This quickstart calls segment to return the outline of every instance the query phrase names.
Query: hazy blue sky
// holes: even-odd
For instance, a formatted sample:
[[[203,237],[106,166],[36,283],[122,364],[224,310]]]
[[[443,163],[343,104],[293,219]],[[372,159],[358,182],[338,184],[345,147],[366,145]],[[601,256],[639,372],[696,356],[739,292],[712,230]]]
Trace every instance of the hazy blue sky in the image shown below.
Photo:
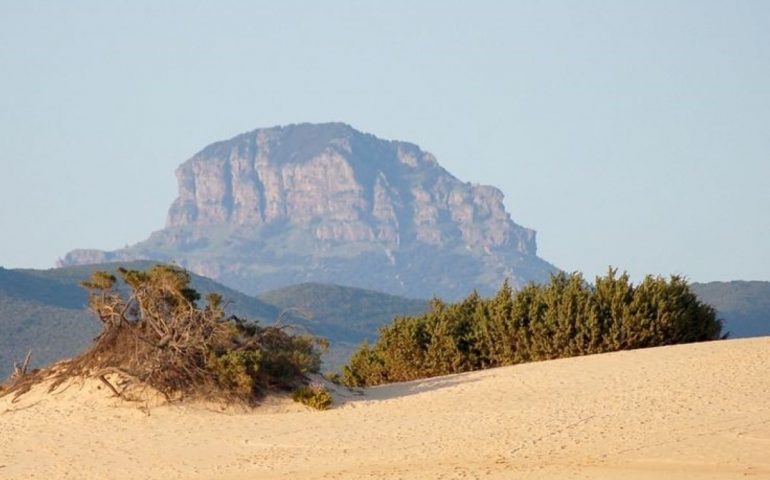
[[[353,2],[103,2],[0,1],[0,266],[49,267],[69,249],[87,247],[111,249],[138,241],[163,226],[166,211],[176,192],[175,167],[207,144],[254,128],[300,122],[342,121],[383,138],[413,141],[436,156],[441,164],[461,179],[500,187],[515,221],[538,231],[539,254],[564,270],[581,270],[591,277],[613,264],[632,273],[682,273],[696,281],[770,278],[770,1],[701,1]]]

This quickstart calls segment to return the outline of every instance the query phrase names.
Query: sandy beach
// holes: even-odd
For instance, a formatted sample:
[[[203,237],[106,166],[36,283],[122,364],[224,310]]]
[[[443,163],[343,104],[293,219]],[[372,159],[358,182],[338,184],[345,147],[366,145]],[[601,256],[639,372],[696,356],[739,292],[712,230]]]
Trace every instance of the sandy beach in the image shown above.
[[[339,391],[334,409],[314,412],[287,399],[270,398],[258,410],[221,412],[201,404],[149,407],[117,400],[96,382],[75,383],[48,395],[41,387],[13,402],[7,397],[0,399],[0,479],[340,479],[615,479],[707,479],[770,478],[770,337],[648,349],[528,364],[373,388],[358,392]]]

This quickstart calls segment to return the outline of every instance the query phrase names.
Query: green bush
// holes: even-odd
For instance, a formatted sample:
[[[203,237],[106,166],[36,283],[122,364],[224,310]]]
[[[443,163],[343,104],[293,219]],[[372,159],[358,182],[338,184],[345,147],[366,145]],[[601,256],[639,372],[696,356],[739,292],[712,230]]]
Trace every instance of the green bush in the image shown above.
[[[246,350],[244,351],[227,351],[220,355],[211,354],[209,358],[208,366],[214,374],[218,383],[226,389],[234,392],[239,396],[248,396],[255,392],[255,381],[260,369],[261,352],[254,350]]]
[[[388,382],[387,372],[380,354],[376,352],[365,342],[359,348],[352,356],[348,364],[343,367],[341,378],[343,384],[353,387],[382,384]]]
[[[476,293],[453,305],[434,300],[430,312],[414,317],[401,317],[381,328],[377,344],[362,344],[342,371],[342,382],[351,386],[364,386],[422,378],[532,361],[621,350],[718,339],[722,328],[713,308],[699,301],[683,278],[674,275],[670,279],[648,276],[638,285],[632,285],[627,274],[617,275],[617,270],[611,269],[606,276],[596,278],[594,285],[588,284],[579,273],[553,275],[549,283],[542,285],[531,284],[515,294],[506,282],[496,296],[485,300]]]
[[[324,387],[317,385],[312,385],[310,386],[303,386],[295,390],[292,395],[293,400],[318,410],[326,410],[332,405],[332,397],[329,391]]]

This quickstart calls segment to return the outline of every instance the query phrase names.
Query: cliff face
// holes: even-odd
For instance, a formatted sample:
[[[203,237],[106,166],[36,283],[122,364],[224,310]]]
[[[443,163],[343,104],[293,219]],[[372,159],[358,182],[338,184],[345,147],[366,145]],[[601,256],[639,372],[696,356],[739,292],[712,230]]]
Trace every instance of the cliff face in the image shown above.
[[[454,298],[475,287],[487,292],[496,289],[506,276],[517,284],[545,279],[554,268],[536,256],[535,233],[514,223],[502,205],[503,194],[494,187],[465,184],[440,167],[433,156],[410,143],[382,140],[342,124],[300,125],[256,130],[207,147],[177,168],[179,195],[168,212],[166,228],[154,234],[146,241],[118,252],[74,251],[61,261],[66,265],[96,261],[147,258],[173,261],[251,293],[307,280],[333,282],[415,296],[438,295]]]

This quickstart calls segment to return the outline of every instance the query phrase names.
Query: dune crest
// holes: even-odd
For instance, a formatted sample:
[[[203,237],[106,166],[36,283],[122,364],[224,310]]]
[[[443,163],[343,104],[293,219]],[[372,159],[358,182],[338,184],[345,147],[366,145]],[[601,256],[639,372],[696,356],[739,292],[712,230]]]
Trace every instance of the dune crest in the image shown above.
[[[141,408],[115,400],[97,382],[72,385],[48,395],[39,387],[14,403],[10,397],[0,398],[0,479],[52,478],[249,479],[301,478],[305,479],[564,478],[691,479],[770,478],[770,337],[646,349],[520,365],[367,389],[364,394],[341,396],[331,411],[315,412],[281,398],[268,399],[266,408],[249,413],[217,410],[188,405]]]

